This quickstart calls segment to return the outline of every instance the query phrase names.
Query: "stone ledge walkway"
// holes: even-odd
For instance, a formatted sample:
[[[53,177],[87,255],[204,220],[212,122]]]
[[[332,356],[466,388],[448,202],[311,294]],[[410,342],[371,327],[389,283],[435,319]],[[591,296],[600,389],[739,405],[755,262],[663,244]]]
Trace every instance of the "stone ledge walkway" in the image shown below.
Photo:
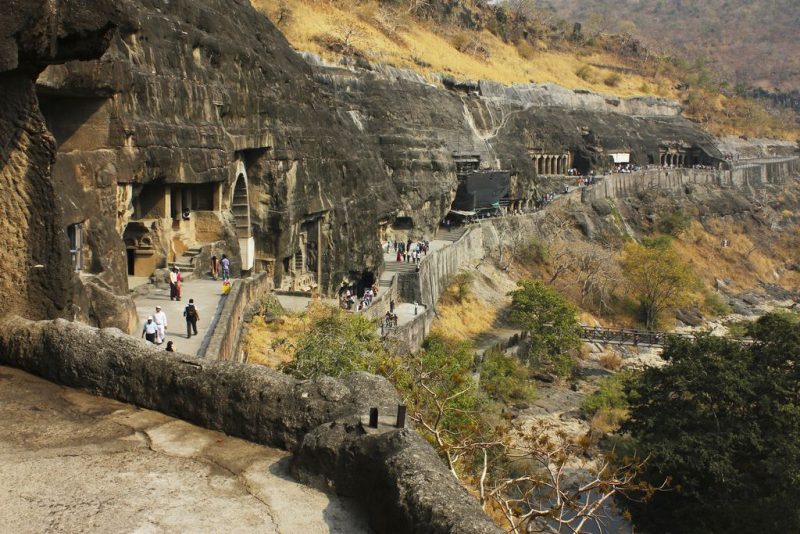
[[[197,355],[203,345],[206,338],[210,335],[209,328],[213,321],[215,315],[219,313],[222,296],[222,281],[199,279],[192,279],[182,284],[182,301],[171,301],[169,297],[169,287],[161,288],[151,287],[148,293],[135,298],[139,322],[137,330],[132,334],[136,337],[141,337],[142,329],[147,317],[155,313],[155,306],[160,305],[167,316],[168,326],[164,343],[161,347],[166,348],[166,341],[172,341],[176,352],[192,355]],[[183,315],[183,311],[190,298],[194,299],[200,318],[198,325],[198,335],[187,339],[186,334],[186,323]]]
[[[4,421],[0,442],[0,522],[3,532],[71,532],[94,533],[113,532],[340,533],[368,533],[366,520],[352,501],[319,491],[295,481],[287,471],[288,453],[207,430],[156,412],[53,384],[15,369],[0,366],[0,420]]]

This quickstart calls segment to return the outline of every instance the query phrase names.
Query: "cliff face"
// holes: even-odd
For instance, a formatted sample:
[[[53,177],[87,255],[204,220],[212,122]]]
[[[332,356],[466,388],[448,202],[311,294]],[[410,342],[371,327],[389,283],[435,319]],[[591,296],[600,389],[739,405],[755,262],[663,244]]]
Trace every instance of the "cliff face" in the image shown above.
[[[466,155],[479,159],[481,167],[511,170],[515,199],[531,199],[551,185],[533,159],[542,154],[569,154],[570,164],[585,169],[608,165],[609,152],[626,151],[638,163],[655,162],[666,149],[697,150],[709,158],[717,156],[711,139],[677,115],[674,104],[646,99],[623,101],[543,86],[504,87],[485,82],[431,84],[410,73],[379,66],[346,67],[325,65],[295,53],[277,30],[245,0],[131,0],[103,3],[74,0],[53,5],[16,2],[1,16],[0,62],[5,99],[1,104],[4,189],[14,193],[3,198],[8,238],[1,253],[8,264],[21,266],[3,281],[7,292],[25,288],[13,303],[19,313],[33,317],[72,316],[94,324],[132,327],[126,274],[145,275],[176,260],[189,248],[227,251],[239,269],[271,269],[277,281],[310,275],[328,292],[345,279],[381,269],[379,238],[389,233],[429,235],[447,212],[455,194],[457,159]],[[196,215],[182,221],[182,208],[189,208]]]

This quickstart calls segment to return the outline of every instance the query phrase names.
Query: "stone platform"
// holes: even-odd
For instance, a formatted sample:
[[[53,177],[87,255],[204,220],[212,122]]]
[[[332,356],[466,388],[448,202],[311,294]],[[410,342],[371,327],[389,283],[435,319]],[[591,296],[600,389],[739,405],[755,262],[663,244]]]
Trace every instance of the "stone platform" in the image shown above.
[[[287,474],[288,453],[210,431],[152,411],[58,386],[15,369],[0,366],[0,491],[0,523],[6,532],[181,532],[350,533],[367,532],[366,524],[350,502],[328,495],[296,482]]]

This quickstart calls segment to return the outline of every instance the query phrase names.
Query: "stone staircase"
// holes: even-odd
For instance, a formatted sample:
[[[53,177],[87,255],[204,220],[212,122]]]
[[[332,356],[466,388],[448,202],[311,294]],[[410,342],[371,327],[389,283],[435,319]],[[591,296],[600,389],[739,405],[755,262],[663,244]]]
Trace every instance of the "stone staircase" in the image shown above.
[[[438,229],[434,239],[441,241],[456,242],[469,230],[469,226],[462,226],[458,227],[454,227],[448,228],[441,227]]]
[[[178,267],[180,270],[183,278],[193,277],[195,269],[194,264],[194,258],[201,252],[201,248],[196,247],[186,249],[183,254],[170,264],[170,267]]]

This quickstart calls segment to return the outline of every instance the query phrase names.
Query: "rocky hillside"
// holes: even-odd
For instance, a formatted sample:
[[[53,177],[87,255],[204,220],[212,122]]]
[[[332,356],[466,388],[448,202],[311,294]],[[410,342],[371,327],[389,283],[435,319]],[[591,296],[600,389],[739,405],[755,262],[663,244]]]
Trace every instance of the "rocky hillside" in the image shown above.
[[[737,83],[769,89],[791,90],[800,87],[800,41],[796,38],[800,25],[800,3],[793,0],[777,0],[766,2],[752,2],[744,0],[708,0],[701,2],[688,2],[681,0],[632,0],[620,1],[598,0],[548,0],[547,4],[561,17],[583,22],[592,31],[626,31],[644,39],[649,46],[661,47],[665,45],[694,59],[707,59]]]

